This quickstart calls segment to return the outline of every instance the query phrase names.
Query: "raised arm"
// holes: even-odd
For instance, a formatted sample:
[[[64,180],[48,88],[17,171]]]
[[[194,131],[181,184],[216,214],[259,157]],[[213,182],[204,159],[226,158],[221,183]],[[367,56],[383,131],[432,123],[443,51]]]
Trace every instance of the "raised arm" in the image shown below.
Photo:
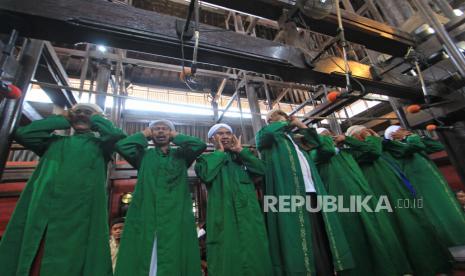
[[[246,167],[248,172],[253,173],[251,174],[263,176],[265,173],[265,166],[264,162],[256,157],[249,149],[245,148],[244,148],[239,152],[238,156],[242,162]]]
[[[189,167],[196,158],[206,149],[207,145],[203,141],[196,137],[181,134],[177,134],[172,141],[175,145],[179,146],[178,153],[182,155],[182,158],[184,158],[188,167]]]
[[[263,149],[271,147],[276,140],[276,136],[284,134],[290,127],[288,122],[274,122],[264,127],[257,133],[256,137],[256,141],[257,149],[260,151],[264,150]]]
[[[49,145],[49,143],[53,136],[52,133],[53,131],[58,130],[69,129],[70,125],[69,121],[62,115],[54,115],[45,119],[34,121],[28,125],[17,129],[14,134],[14,138],[18,143],[31,150],[40,156],[45,152]]]
[[[421,137],[421,141],[425,146],[425,152],[429,154],[441,151],[443,151],[445,147],[444,146],[440,141],[432,139],[433,138],[427,137],[423,137],[422,139]]]
[[[406,138],[405,142],[385,140],[383,143],[383,149],[389,153],[396,158],[401,158],[409,156],[417,152],[421,152],[425,150],[425,145],[421,141],[420,137],[417,135],[411,135]]]
[[[112,122],[100,115],[94,115],[90,118],[92,130],[97,131],[100,135],[100,140],[101,138],[103,148],[106,154],[111,155],[114,149],[115,143],[127,136],[124,131],[119,128],[115,127]]]
[[[135,134],[123,139],[116,143],[116,151],[125,159],[135,168],[138,169],[140,166],[143,157],[148,146],[148,142],[146,136],[141,132]]]
[[[315,163],[323,163],[327,162],[336,154],[336,150],[332,137],[328,136],[320,136],[319,138],[320,146],[312,150],[310,154]]]
[[[318,135],[315,128],[298,128],[300,129],[296,132],[299,134],[303,136],[303,142],[308,146],[312,148],[316,148],[321,146],[321,140],[320,142],[321,136]]]
[[[226,153],[222,151],[217,150],[213,152],[214,153],[201,155],[197,160],[194,168],[197,175],[204,183],[209,184],[213,181],[220,172],[226,160]]]
[[[380,137],[374,136],[370,136],[366,137],[365,141],[360,141],[352,137],[347,136],[343,144],[350,146],[350,151],[354,157],[358,162],[370,162],[375,160],[382,155],[382,141]]]

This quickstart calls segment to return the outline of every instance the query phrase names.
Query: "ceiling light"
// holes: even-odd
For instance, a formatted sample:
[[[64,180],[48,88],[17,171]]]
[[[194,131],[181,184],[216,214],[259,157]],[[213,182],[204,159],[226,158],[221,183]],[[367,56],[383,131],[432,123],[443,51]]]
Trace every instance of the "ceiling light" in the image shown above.
[[[97,49],[101,52],[103,52],[103,53],[107,51],[107,48],[103,45],[97,45]]]

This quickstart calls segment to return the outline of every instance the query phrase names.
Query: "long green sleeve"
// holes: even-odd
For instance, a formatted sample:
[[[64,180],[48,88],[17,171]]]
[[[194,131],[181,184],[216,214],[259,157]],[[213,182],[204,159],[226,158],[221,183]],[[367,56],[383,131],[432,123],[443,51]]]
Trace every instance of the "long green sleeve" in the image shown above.
[[[256,141],[257,149],[260,151],[264,150],[263,149],[271,147],[276,140],[276,135],[285,133],[289,128],[289,123],[287,122],[274,122],[264,127],[257,133],[256,137]]]
[[[44,154],[49,145],[50,140],[53,138],[52,132],[56,130],[61,130],[70,128],[70,124],[68,120],[63,116],[59,115],[54,115],[45,119],[34,121],[28,125],[17,129],[14,135],[14,139],[20,144],[36,153],[36,154],[40,156]]]
[[[107,155],[111,155],[114,150],[115,143],[127,136],[125,132],[122,129],[115,127],[111,121],[99,115],[94,115],[90,118],[91,124],[91,130],[96,131],[100,134],[100,138],[104,150]]]
[[[145,151],[148,146],[148,142],[146,138],[143,133],[139,132],[126,138],[119,141],[116,145],[116,149],[119,154],[130,163],[133,167],[138,169],[140,167],[141,161],[145,153]]]
[[[254,156],[250,150],[246,148],[244,148],[238,155],[243,164],[246,166],[248,172],[252,173],[256,175],[261,175],[262,177],[265,173],[265,166],[263,161]]]
[[[419,135],[413,134],[414,135],[407,136],[407,138],[405,140],[409,147],[409,151],[414,152],[426,151],[425,145],[422,141],[421,137]]]
[[[336,154],[336,150],[332,138],[328,136],[321,136],[319,137],[320,145],[318,148],[312,150],[311,152],[311,156],[315,163],[319,164],[327,162]]]
[[[186,161],[187,166],[189,167],[196,158],[205,150],[207,146],[203,141],[198,138],[191,136],[180,134],[179,134],[174,137],[173,142],[175,145],[179,146],[178,152],[181,153]]]
[[[114,124],[109,120],[99,115],[94,115],[90,118],[91,124],[91,128],[93,131],[97,131],[100,135],[101,140],[104,142],[114,142],[126,137],[127,136],[123,130],[114,126]]]
[[[201,155],[197,160],[194,168],[197,175],[204,183],[209,184],[213,182],[213,181],[220,172],[227,159],[226,157],[226,153],[222,151],[215,151],[214,153]]]
[[[352,137],[346,137],[345,141],[344,143],[350,147],[350,151],[354,157],[358,162],[369,162],[375,160],[381,156],[382,152],[382,141],[380,137],[374,136],[368,136],[363,142],[356,139]]]
[[[421,141],[420,137],[417,135],[412,135],[407,137],[407,138],[404,142],[387,140],[383,141],[383,149],[389,153],[396,158],[401,158],[410,156],[415,153],[425,150],[425,145]]]
[[[444,146],[441,142],[428,137],[424,137],[420,139],[425,146],[425,152],[428,153],[428,154],[437,152],[442,151],[446,148]]]
[[[303,135],[303,139],[305,143],[313,148],[319,147],[321,144],[320,137],[317,133],[315,128],[304,128],[298,130],[297,133]]]

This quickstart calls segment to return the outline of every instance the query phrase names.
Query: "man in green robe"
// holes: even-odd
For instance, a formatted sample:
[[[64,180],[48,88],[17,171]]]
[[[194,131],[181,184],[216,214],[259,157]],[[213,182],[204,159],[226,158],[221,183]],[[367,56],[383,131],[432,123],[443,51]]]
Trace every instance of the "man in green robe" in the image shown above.
[[[206,144],[197,138],[177,133],[172,122],[165,120],[159,120],[151,123],[147,129],[120,141],[117,145],[117,150],[134,168],[138,169],[138,179],[133,198],[128,210],[125,227],[121,240],[115,272],[115,275],[126,276],[144,276],[201,275],[199,245],[197,239],[189,187],[187,179],[187,170],[193,162],[206,148]],[[148,148],[148,139],[152,140],[155,148]],[[170,141],[178,147],[170,147]]]
[[[341,272],[340,275],[402,275],[411,273],[411,268],[407,257],[396,233],[388,218],[387,210],[381,210],[377,212],[370,212],[361,207],[360,213],[355,210],[347,212],[339,212],[338,214],[345,232],[356,265],[354,269]],[[328,130],[324,128],[317,128],[321,145],[312,151],[312,157],[315,162],[328,194],[336,196],[344,201],[344,206],[349,206],[351,197],[358,196],[363,199],[369,196],[373,198],[367,203],[371,210],[375,211],[379,199],[371,189],[357,163],[344,145],[346,137],[342,135],[335,136]]]
[[[115,143],[126,135],[121,130],[114,127],[111,122],[101,116],[102,110],[94,104],[78,104],[64,115],[54,115],[42,120],[35,121],[26,126],[18,128],[15,133],[15,140],[41,157],[38,165],[22,193],[0,244],[0,274],[4,276],[29,276],[34,262],[34,270],[40,270],[40,275],[53,276],[112,275],[110,252],[108,241],[109,234],[107,208],[106,180],[107,164],[111,157]],[[67,136],[52,134],[56,130],[65,130],[70,128],[74,129],[74,135]],[[41,260],[35,256],[42,256]]]
[[[295,206],[295,212],[281,212],[267,211],[266,220],[271,254],[275,275],[312,275],[334,275],[334,270],[339,271],[353,268],[354,262],[342,228],[336,213],[332,212],[308,212],[305,206]],[[267,117],[268,125],[261,129],[256,135],[257,148],[261,153],[266,165],[264,195],[270,197],[304,197],[308,194],[311,198],[311,204],[316,203],[316,195],[326,195],[325,189],[314,164],[307,152],[301,147],[296,144],[298,138],[307,150],[311,145],[318,145],[315,141],[318,137],[314,129],[308,127],[295,118],[288,117],[286,113],[279,110],[272,110]],[[293,135],[291,131],[295,127],[299,128],[297,135]]]
[[[454,246],[465,245],[465,215],[452,190],[435,164],[429,159],[428,154],[444,150],[443,144],[428,137],[421,137],[406,130],[398,126],[391,126],[385,130],[385,140],[383,147],[385,153],[395,160],[420,195],[423,199],[425,213],[430,221],[436,228],[448,246]]]
[[[195,170],[200,179],[207,185],[208,192],[207,211],[207,257],[208,271],[210,275],[233,276],[239,275],[244,276],[272,276],[272,268],[267,236],[262,212],[257,197],[255,186],[252,180],[254,176],[264,176],[264,163],[252,154],[249,149],[242,147],[240,141],[232,132],[232,128],[226,124],[216,124],[208,132],[209,139],[214,144],[216,149],[213,153],[203,155],[196,161]]]
[[[438,233],[431,223],[428,220],[423,209],[417,206],[419,198],[415,189],[404,175],[403,172],[396,167],[383,155],[382,148],[382,140],[376,132],[361,125],[354,125],[347,130],[344,144],[349,147],[349,151],[357,161],[366,179],[376,196],[387,196],[394,210],[389,217],[401,240],[404,245],[409,259],[412,266],[414,275],[435,275],[438,273],[444,273],[450,271],[450,266],[451,256],[447,248],[442,242]]]

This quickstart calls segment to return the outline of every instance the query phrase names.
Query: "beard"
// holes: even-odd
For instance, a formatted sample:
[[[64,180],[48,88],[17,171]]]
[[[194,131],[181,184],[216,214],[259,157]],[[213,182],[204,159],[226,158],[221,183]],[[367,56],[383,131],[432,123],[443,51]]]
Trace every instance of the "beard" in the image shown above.
[[[77,131],[90,131],[90,122],[89,118],[80,116],[78,117],[73,117],[71,121],[72,127]]]

